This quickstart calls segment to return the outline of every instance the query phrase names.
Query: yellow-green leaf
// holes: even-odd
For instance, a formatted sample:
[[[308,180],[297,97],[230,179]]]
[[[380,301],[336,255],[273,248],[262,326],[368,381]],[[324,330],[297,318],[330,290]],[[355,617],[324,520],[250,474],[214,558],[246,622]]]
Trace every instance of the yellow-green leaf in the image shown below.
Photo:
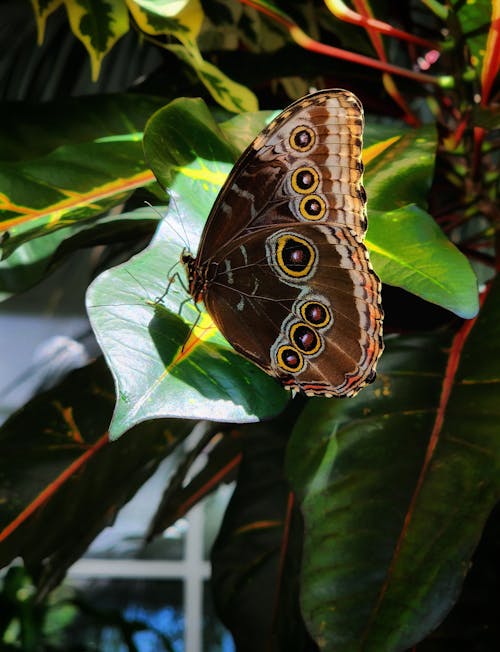
[[[45,31],[45,27],[47,19],[63,2],[63,0],[30,0],[33,7],[37,28],[37,41],[39,46],[43,43]]]
[[[182,60],[192,66],[201,81],[216,101],[222,106],[228,110],[235,113],[252,112],[258,110],[258,102],[254,93],[244,86],[232,80],[214,65],[204,60],[196,44],[187,41],[182,45],[170,45],[166,47]]]
[[[142,147],[142,131],[147,118],[162,105],[163,100],[135,94],[98,97],[60,100],[30,109],[22,109],[17,104],[3,107],[0,134],[3,147],[0,165],[0,229],[2,255],[7,257],[19,246],[29,241],[95,218],[123,201],[137,188],[154,183],[154,177],[145,164]],[[16,123],[16,131],[9,126]]]
[[[149,34],[173,34],[178,38],[182,37],[194,40],[198,36],[203,20],[203,11],[199,0],[173,0],[161,2],[154,0],[126,0],[129,10],[140,29]]]
[[[127,33],[129,26],[129,19],[126,4],[121,0],[64,0],[72,32],[83,44],[89,53],[91,61],[92,78],[94,82],[98,77],[102,60],[121,36]]]

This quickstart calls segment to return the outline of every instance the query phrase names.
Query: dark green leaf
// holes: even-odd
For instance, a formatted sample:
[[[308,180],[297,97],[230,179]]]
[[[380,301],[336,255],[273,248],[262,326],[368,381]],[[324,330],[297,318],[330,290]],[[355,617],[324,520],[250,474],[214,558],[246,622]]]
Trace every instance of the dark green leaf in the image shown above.
[[[437,626],[457,598],[470,558],[487,516],[500,495],[500,446],[496,432],[500,411],[500,344],[497,336],[500,313],[500,282],[495,283],[475,323],[470,321],[452,340],[451,335],[389,338],[376,384],[350,401],[311,400],[293,434],[288,451],[288,476],[301,497],[306,529],[302,575],[302,605],[309,628],[325,650],[399,651],[410,647]]]
[[[232,633],[239,652],[254,652],[258,650],[314,650],[300,614],[298,602],[298,582],[302,527],[299,511],[292,507],[290,490],[283,476],[283,459],[285,440],[283,429],[259,426],[246,429],[243,438],[243,459],[239,469],[237,486],[227,509],[221,529],[212,551],[212,581],[218,614]]]
[[[5,423],[0,430],[2,487],[0,499],[0,566],[4,566],[17,556],[21,556],[43,590],[54,586],[61,580],[68,566],[78,558],[97,534],[108,524],[110,518],[135,492],[154,471],[159,463],[192,430],[192,422],[152,422],[139,427],[115,444],[108,441],[107,428],[114,400],[111,378],[104,364],[101,360],[86,368],[76,371],[57,387],[35,398]]]
[[[148,207],[131,212],[114,215],[108,215],[87,221],[79,221],[68,227],[57,230],[45,236],[34,239],[20,246],[6,259],[0,262],[0,302],[29,288],[41,280],[69,255],[80,248],[111,242],[115,243],[129,239],[137,243],[141,238],[152,234],[161,216],[158,212]]]
[[[73,107],[70,102],[59,106],[49,105],[49,109],[42,109],[42,125],[33,126],[35,119],[25,107],[21,111],[21,124],[26,131],[16,132],[16,139],[4,132],[0,137],[6,142],[7,151],[0,165],[0,184],[2,191],[0,206],[0,231],[9,233],[2,241],[3,257],[8,256],[20,245],[33,239],[96,217],[125,200],[134,189],[152,184],[153,178],[144,161],[141,143],[143,126],[152,111],[160,104],[159,100],[137,96],[136,107],[130,96],[125,96],[122,108],[119,101],[101,100],[87,103],[97,113],[85,116],[85,102],[82,110],[66,114],[65,110]],[[26,134],[32,131],[35,137],[45,128],[56,129],[60,122],[60,131],[44,137],[40,143],[24,149]],[[115,111],[112,116],[105,113]],[[52,115],[45,113],[51,109]],[[31,110],[36,113],[35,105]]]
[[[474,0],[474,2],[459,2],[455,0],[453,4],[456,10],[456,16],[460,24],[462,34],[453,34],[457,39],[464,35],[471,53],[471,62],[477,70],[477,77],[480,78],[486,46],[486,41],[490,24],[492,18],[493,2],[490,0]],[[456,43],[455,46],[459,48],[463,47],[461,43]]]
[[[166,103],[165,99],[137,94],[118,94],[114,95],[99,95],[75,98],[63,97],[54,102],[37,103],[23,102],[9,102],[0,104],[0,161],[11,162],[42,157],[61,146],[95,141],[132,133],[136,133],[140,136],[149,117]]]

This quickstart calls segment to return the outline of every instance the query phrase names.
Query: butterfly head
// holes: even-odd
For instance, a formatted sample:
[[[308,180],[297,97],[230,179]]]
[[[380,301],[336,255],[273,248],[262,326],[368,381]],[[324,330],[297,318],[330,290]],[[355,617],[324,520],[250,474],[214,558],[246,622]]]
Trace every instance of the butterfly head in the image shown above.
[[[199,286],[199,277],[196,266],[196,260],[187,249],[183,249],[180,259],[180,261],[185,268],[188,280],[188,290],[196,302],[200,301],[202,298]]]

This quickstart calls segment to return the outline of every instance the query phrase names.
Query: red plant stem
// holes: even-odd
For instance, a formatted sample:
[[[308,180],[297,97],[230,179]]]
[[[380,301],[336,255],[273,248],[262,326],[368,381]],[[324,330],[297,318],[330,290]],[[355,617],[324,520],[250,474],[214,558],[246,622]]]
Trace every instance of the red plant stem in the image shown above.
[[[324,44],[315,40],[310,37],[299,28],[297,24],[281,12],[279,12],[268,6],[253,0],[239,0],[243,3],[270,17],[275,21],[283,25],[289,32],[292,39],[304,49],[335,58],[350,61],[365,66],[377,69],[387,73],[406,77],[422,83],[427,83],[440,86],[449,84],[448,78],[441,78],[406,69],[362,55]]]
[[[274,632],[278,616],[278,612],[280,603],[280,596],[283,588],[282,585],[286,555],[289,546],[290,528],[292,513],[295,501],[295,494],[290,490],[288,497],[285,517],[283,525],[283,530],[280,549],[279,565],[274,603],[273,607],[272,630]]]
[[[247,0],[239,0],[244,4],[245,4],[270,17],[277,22],[281,23],[288,29],[292,28],[296,23],[293,21],[284,14],[272,8],[262,4],[257,1]]]
[[[387,57],[385,51],[383,41],[379,31],[369,25],[363,25],[365,28],[375,50],[378,56],[381,61],[387,61]],[[371,13],[369,5],[363,0],[353,0],[353,3],[358,15],[363,19],[365,18],[370,19],[373,17]],[[352,10],[345,7],[350,11]]]
[[[372,30],[393,37],[408,41],[429,49],[437,49],[436,44],[430,41],[393,27],[389,24],[369,16],[363,15],[352,10],[341,2],[334,2],[331,0],[325,0],[325,3],[330,11],[341,20],[357,25],[361,26],[368,30]]]
[[[453,147],[454,149],[458,146],[461,141],[465,131],[469,123],[467,119],[463,117],[460,121],[455,130],[453,134]]]
[[[482,152],[482,147],[485,135],[485,129],[481,127],[475,126],[473,129],[473,142],[472,171],[472,180],[478,180],[480,176],[481,172]]]
[[[176,512],[176,517],[180,518],[186,514],[189,510],[194,505],[205,496],[236,468],[240,464],[242,457],[241,451],[216,473],[201,487],[187,498],[178,508]]]
[[[500,68],[500,0],[492,0],[492,11],[490,27],[486,44],[486,50],[484,58],[481,79],[482,90],[481,105],[487,106],[493,84]]]
[[[362,55],[331,46],[326,45],[314,40],[306,35],[302,32],[300,42],[295,37],[295,40],[305,49],[336,58],[349,61],[365,66],[377,69],[384,72],[409,78],[422,83],[427,83],[435,85],[441,85],[440,78],[407,69]]]

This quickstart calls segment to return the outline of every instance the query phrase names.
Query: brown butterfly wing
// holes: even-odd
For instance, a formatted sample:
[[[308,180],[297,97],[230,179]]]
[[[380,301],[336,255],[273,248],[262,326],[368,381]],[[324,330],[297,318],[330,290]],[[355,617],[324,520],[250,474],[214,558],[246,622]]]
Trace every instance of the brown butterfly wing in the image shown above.
[[[363,117],[360,102],[348,91],[323,91],[299,100],[279,115],[246,151],[235,167],[218,198],[205,229],[197,258],[191,264],[191,291],[196,298],[202,298],[218,327],[235,348],[291,389],[299,389],[311,395],[350,396],[374,378],[376,363],[383,348],[382,337],[383,314],[380,303],[380,282],[371,267],[363,240],[366,229],[365,195],[363,190],[361,156]]]
[[[245,151],[237,162],[217,198],[208,218],[199,247],[197,259],[200,265],[208,259],[217,255],[217,251],[229,241],[250,233],[262,226],[297,220],[307,222],[344,224],[354,229],[360,238],[366,231],[365,193],[362,184],[363,166],[361,160],[363,125],[364,121],[361,103],[352,93],[342,90],[327,90],[312,94],[293,103],[273,120]],[[307,196],[313,196],[325,209],[323,216],[311,215],[306,210]],[[303,185],[308,171],[312,177],[313,186]],[[303,146],[304,135],[312,138]]]

